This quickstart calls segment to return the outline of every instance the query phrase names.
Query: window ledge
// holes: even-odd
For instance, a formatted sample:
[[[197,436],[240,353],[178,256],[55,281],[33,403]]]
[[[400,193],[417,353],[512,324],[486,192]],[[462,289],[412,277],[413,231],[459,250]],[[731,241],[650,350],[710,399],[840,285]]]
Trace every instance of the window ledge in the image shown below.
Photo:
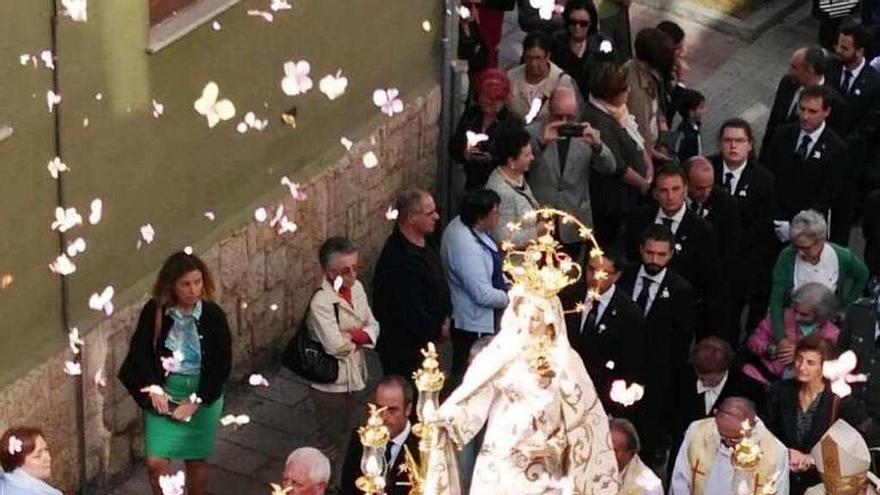
[[[147,52],[153,54],[181,38],[240,1],[241,0],[200,0],[200,1],[182,10],[175,15],[164,20],[158,24],[150,28]]]

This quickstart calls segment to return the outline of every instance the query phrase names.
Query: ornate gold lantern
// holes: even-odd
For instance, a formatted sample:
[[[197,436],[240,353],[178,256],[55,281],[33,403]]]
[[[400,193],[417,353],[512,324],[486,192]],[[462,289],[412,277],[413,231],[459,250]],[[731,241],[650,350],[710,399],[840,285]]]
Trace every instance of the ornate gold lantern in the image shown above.
[[[404,445],[404,468],[410,480],[410,495],[422,495],[431,449],[437,438],[439,426],[437,422],[436,414],[439,407],[439,394],[443,387],[446,377],[439,367],[438,354],[433,343],[428,343],[428,347],[421,351],[424,357],[421,368],[414,373],[413,377],[418,393],[416,411],[419,422],[412,429],[413,433],[420,438],[419,445],[420,458],[418,462]]]
[[[363,448],[360,466],[363,475],[356,480],[356,487],[368,495],[384,494],[386,482],[385,475],[388,467],[385,458],[385,449],[390,438],[388,429],[384,424],[381,415],[385,408],[379,408],[373,404],[369,404],[369,418],[366,425],[359,428],[358,432]]]

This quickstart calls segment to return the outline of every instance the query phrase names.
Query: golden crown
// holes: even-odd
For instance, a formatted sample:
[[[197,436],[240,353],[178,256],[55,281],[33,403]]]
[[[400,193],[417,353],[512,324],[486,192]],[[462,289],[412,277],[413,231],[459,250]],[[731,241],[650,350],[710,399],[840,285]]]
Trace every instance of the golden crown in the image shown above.
[[[589,253],[590,258],[602,257],[603,254],[591,230],[571,214],[554,208],[542,208],[525,213],[521,221],[508,223],[507,228],[511,233],[521,230],[523,222],[539,224],[539,231],[544,232],[536,238],[530,239],[524,247],[515,245],[509,240],[502,242],[502,248],[506,253],[502,267],[516,285],[522,287],[527,291],[546,298],[552,298],[567,286],[576,282],[583,272],[582,267],[567,254],[559,250],[560,244],[553,235],[557,225],[571,225],[577,228],[578,237],[593,245]],[[595,287],[589,289],[589,296],[595,299],[600,295]],[[595,275],[598,280],[604,278],[603,272],[598,271]],[[576,311],[584,309],[580,303]]]

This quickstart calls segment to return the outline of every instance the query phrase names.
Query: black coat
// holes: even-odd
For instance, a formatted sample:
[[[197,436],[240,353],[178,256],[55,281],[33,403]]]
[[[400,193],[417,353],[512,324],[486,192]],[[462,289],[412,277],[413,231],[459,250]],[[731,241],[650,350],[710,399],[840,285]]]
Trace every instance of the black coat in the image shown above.
[[[712,412],[705,414],[705,393],[698,394],[696,386],[697,376],[692,368],[688,373],[683,375],[676,385],[672,411],[672,417],[675,424],[673,436],[680,443],[683,439],[684,433],[691,422],[711,416]],[[727,380],[718,397],[713,408],[717,408],[724,399],[731,397],[743,397],[752,401],[755,405],[757,411],[763,411],[767,393],[763,386],[750,379],[734,368],[729,369]]]
[[[843,182],[841,166],[848,158],[847,144],[827,125],[804,162],[794,153],[799,144],[800,128],[798,124],[789,124],[779,128],[769,148],[763,155],[763,165],[772,172],[775,178],[777,203],[776,219],[789,221],[799,212],[806,209],[814,209],[826,216]]]
[[[642,376],[646,383],[657,383],[665,389],[671,384],[676,367],[686,365],[688,358],[688,347],[694,336],[695,314],[695,300],[694,291],[690,283],[671,268],[667,268],[665,276],[657,291],[657,295],[644,319],[645,349],[642,367]],[[618,289],[632,297],[640,265],[635,265],[624,270],[617,284]]]
[[[729,261],[738,251],[742,234],[742,228],[741,219],[736,201],[722,189],[716,185],[705,202],[699,206],[699,212],[694,212],[709,223],[717,234],[718,251],[725,269]]]
[[[161,329],[154,348],[156,303],[151,299],[142,310],[130,344],[129,352],[118,373],[118,377],[125,386],[129,393],[142,409],[148,409],[152,407],[148,394],[140,391],[144,387],[164,384],[166,377],[160,357],[171,357],[171,351],[165,347],[164,343],[173,325],[173,319],[163,313]],[[226,316],[222,308],[214,302],[203,300],[201,317],[197,320],[197,329],[201,343],[201,376],[197,394],[205,405],[210,405],[221,396],[231,368],[231,338]]]
[[[792,114],[787,113],[792,101],[800,85],[788,74],[781,79],[776,91],[773,104],[762,141],[760,151],[760,156],[762,161],[778,129],[785,124],[798,124],[797,104]],[[829,126],[838,131],[842,130],[843,121],[842,116],[843,100],[841,95],[834,87],[830,79],[826,76],[824,85],[830,90],[830,100],[832,111],[828,119]]]
[[[839,124],[836,129],[854,151],[857,146],[860,151],[859,156],[862,156],[863,146],[868,147],[868,141],[877,129],[878,121],[878,111],[880,111],[880,74],[866,62],[855,81],[851,83],[848,92],[841,87],[844,67],[840,62],[833,63],[828,71],[827,80],[842,96],[843,105],[838,111]]]
[[[864,253],[866,265],[868,266],[870,273],[874,276],[880,275],[880,189],[870,194],[864,202],[863,213],[863,234],[865,241],[865,249]]]
[[[571,51],[569,43],[570,37],[567,30],[562,30],[555,33],[552,38],[551,61],[571,76],[580,91],[583,101],[588,101],[590,76],[594,67],[603,62],[614,62],[616,53],[612,50],[603,53],[600,49],[603,42],[609,47],[611,42],[598,32],[589,34],[587,40],[587,47],[582,56],[579,57]]]
[[[875,333],[876,326],[880,318],[868,298],[863,298],[854,303],[849,309],[838,342],[838,347],[842,350],[852,350],[856,355],[858,364],[855,373],[865,373],[869,380],[863,384],[855,384],[853,396],[862,404],[876,425],[880,424],[880,349]],[[873,447],[879,442],[875,439]]]
[[[569,340],[573,348],[581,357],[607,413],[619,417],[626,416],[626,411],[618,404],[611,401],[609,393],[613,380],[623,379],[629,384],[635,381],[641,382],[642,360],[645,336],[644,329],[644,319],[641,309],[622,289],[616,288],[609,304],[593,329],[581,328],[582,313],[569,313],[566,317],[566,323]],[[586,294],[586,288],[582,283],[579,300],[584,301]],[[614,362],[613,369],[606,367],[609,361]]]
[[[363,448],[358,435],[355,431],[351,437],[342,472],[341,484],[338,495],[359,495],[363,493],[355,487],[355,480],[362,475],[360,464]],[[405,451],[402,447],[394,462],[394,466],[389,466],[386,472],[386,495],[408,495],[410,486],[398,486],[398,482],[409,482],[408,475],[400,473],[400,466],[404,463]],[[419,438],[411,432],[405,440],[405,445],[418,463],[420,457],[418,446]]]
[[[385,244],[376,265],[373,281],[373,310],[381,329],[377,347],[386,374],[398,374],[409,378],[421,361],[420,350],[430,342],[437,343],[441,335],[442,324],[451,312],[450,292],[439,255],[435,249],[429,244],[421,248],[407,241],[396,226]]]
[[[696,216],[691,210],[687,209],[675,233],[675,243],[673,256],[669,266],[678,274],[685,278],[694,289],[697,299],[701,302],[700,319],[704,320],[712,317],[711,312],[717,309],[717,302],[719,295],[719,272],[721,264],[721,258],[718,253],[718,240],[713,227],[705,220]],[[640,245],[641,235],[648,226],[655,223],[658,207],[648,206],[636,211],[625,221],[621,230],[622,244],[626,258],[632,263],[640,263]]]
[[[741,256],[748,257],[754,256],[756,252],[766,252],[768,246],[772,246],[776,243],[773,230],[773,217],[776,210],[776,192],[774,178],[771,172],[754,160],[750,160],[745,166],[731,198],[736,202],[742,228],[742,233],[738,247],[738,252]],[[715,173],[715,182],[720,186],[724,181],[724,172],[723,159],[721,155],[714,155],[710,157]]]
[[[489,139],[478,144],[476,148],[489,154],[488,161],[473,160],[469,161],[465,158],[464,152],[467,145],[466,132],[470,131],[478,133],[482,133],[482,108],[478,105],[469,105],[462,114],[449,145],[449,151],[455,161],[463,165],[466,179],[465,187],[469,190],[482,187],[491,173],[500,162],[496,148],[500,136],[511,129],[518,128],[523,128],[524,124],[518,117],[510,113],[506,107],[502,108],[495,120],[484,132]]]
[[[828,385],[820,396],[818,408],[813,417],[808,433],[799,441],[796,436],[797,424],[797,411],[799,407],[798,392],[798,382],[794,379],[786,379],[771,387],[765,415],[765,422],[770,431],[787,447],[808,453],[830,427],[833,423],[833,394]],[[864,410],[852,397],[845,397],[840,402],[837,418],[844,420],[865,435],[870,432],[871,422]],[[790,473],[791,494],[802,494],[805,489],[820,482],[817,470],[813,468],[805,473]]]
[[[657,420],[670,412],[672,386],[677,376],[688,363],[688,347],[694,336],[695,301],[692,287],[686,280],[671,269],[667,269],[662,282],[658,288],[657,295],[646,316],[644,328],[645,342],[640,372],[645,390],[643,399],[634,406],[635,424],[642,440],[646,458],[653,463],[666,444],[665,436],[671,432],[671,422]],[[640,266],[633,266],[624,271],[617,286],[631,297]]]

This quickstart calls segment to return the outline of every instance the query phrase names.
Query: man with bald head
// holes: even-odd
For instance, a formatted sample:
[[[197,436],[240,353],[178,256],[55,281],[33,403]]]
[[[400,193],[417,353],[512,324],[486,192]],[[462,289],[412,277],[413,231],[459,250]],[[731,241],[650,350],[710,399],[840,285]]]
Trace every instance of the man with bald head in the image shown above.
[[[799,48],[792,54],[789,65],[789,71],[780,81],[775,96],[771,112],[767,124],[762,142],[761,149],[762,159],[765,151],[768,147],[776,130],[780,125],[798,122],[798,104],[803,88],[818,85],[826,85],[825,73],[827,64],[827,56],[822,48],[815,46]],[[826,84],[831,88],[830,83]]]
[[[723,317],[727,322],[732,317],[729,303],[730,280],[733,269],[734,258],[742,233],[742,225],[735,200],[716,184],[713,166],[707,158],[702,156],[695,156],[684,163],[688,178],[687,201],[689,209],[712,225],[716,234],[719,257],[718,261],[719,279],[722,283],[715,301],[716,308],[711,313]],[[718,324],[716,333],[730,342],[732,346],[737,346],[738,332],[732,332],[732,324]]]
[[[528,181],[535,197],[541,204],[555,207],[573,214],[583,223],[592,226],[592,214],[589,193],[589,183],[592,170],[605,175],[623,174],[625,169],[622,164],[617,164],[611,151],[602,141],[600,133],[585,122],[580,122],[581,111],[575,91],[568,87],[559,87],[552,93],[549,106],[550,117],[546,123],[534,122],[527,128],[532,137],[532,146],[535,156]],[[566,251],[573,255],[580,253],[583,243],[574,227],[565,226],[557,233]]]
[[[748,425],[750,438],[759,445],[762,455],[757,466],[750,476],[757,476],[759,486],[757,492],[762,493],[761,488],[775,479],[776,490],[771,492],[780,495],[789,495],[789,473],[788,450],[766,427],[756,416],[754,403],[742,397],[728,397],[717,406],[714,416],[695,421],[688,427],[684,440],[677,454],[670,483],[669,495],[705,495],[734,493],[734,471],[731,460],[734,448],[744,437],[744,426]]]

